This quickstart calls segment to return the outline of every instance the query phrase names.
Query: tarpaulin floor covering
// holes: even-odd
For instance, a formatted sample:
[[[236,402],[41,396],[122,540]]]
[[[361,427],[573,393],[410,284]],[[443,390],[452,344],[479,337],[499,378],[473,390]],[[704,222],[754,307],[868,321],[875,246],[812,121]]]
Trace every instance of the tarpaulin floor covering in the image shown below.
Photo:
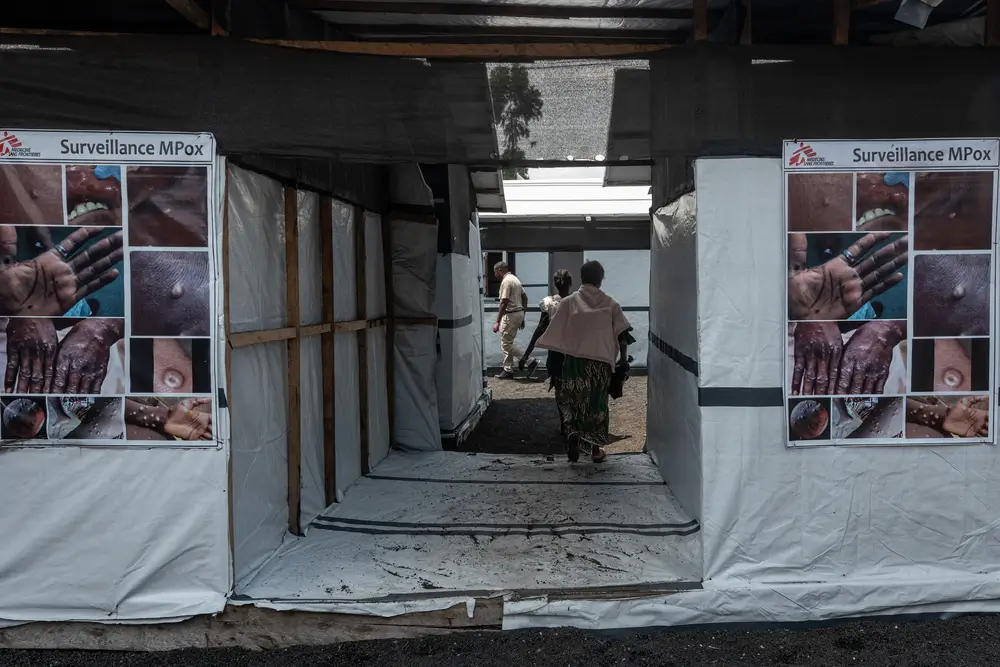
[[[649,458],[642,454],[609,456],[605,464],[567,463],[564,457],[494,455],[434,452],[392,455],[349,490],[343,502],[332,506],[314,521],[305,537],[290,539],[237,594],[244,601],[277,601],[287,608],[328,603],[378,601],[413,595],[489,593],[610,587],[639,587],[699,581],[700,572],[699,524],[684,513]]]

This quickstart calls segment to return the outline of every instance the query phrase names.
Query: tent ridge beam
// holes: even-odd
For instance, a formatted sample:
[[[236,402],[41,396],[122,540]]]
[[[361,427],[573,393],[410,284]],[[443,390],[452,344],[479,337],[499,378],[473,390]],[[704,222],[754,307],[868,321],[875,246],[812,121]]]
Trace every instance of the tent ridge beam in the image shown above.
[[[582,18],[601,19],[692,19],[692,10],[684,8],[627,7],[619,6],[586,7],[574,6],[571,2],[561,5],[535,5],[491,4],[444,2],[411,2],[360,0],[291,0],[287,3],[293,8],[316,11],[355,13],[377,13],[458,16],[570,19]]]

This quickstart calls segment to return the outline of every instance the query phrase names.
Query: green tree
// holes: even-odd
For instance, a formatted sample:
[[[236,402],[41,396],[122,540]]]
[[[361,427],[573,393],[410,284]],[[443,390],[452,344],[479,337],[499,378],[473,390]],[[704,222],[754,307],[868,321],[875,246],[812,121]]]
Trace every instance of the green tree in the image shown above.
[[[502,151],[501,158],[505,160],[520,160],[525,158],[525,151],[519,147],[520,143],[530,137],[529,123],[542,117],[543,100],[540,91],[530,83],[527,69],[522,65],[503,65],[492,69],[489,77],[495,118],[500,131],[502,142]],[[512,168],[503,170],[503,179],[527,178],[527,168]]]

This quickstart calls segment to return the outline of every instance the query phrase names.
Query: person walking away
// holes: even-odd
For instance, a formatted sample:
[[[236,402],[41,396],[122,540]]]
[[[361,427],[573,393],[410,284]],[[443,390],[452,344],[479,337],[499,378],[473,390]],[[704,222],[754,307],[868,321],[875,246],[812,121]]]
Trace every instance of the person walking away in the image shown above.
[[[568,270],[562,269],[555,272],[553,276],[553,281],[557,294],[543,298],[539,305],[540,315],[539,322],[519,363],[519,369],[524,370],[530,360],[529,356],[534,349],[539,338],[546,330],[562,299],[569,295],[572,284],[572,277]],[[549,350],[547,355],[546,368],[549,380],[549,391],[555,389],[558,408],[559,380],[563,357],[561,353]],[[560,411],[560,431],[564,437],[566,434],[564,422]],[[532,377],[533,368],[527,373],[527,377]]]
[[[574,293],[562,299],[546,330],[537,341],[537,346],[564,355],[556,398],[566,430],[568,459],[572,462],[579,460],[581,448],[588,447],[594,463],[604,462],[606,455],[602,447],[607,444],[609,437],[609,391],[614,365],[627,361],[627,345],[634,340],[629,333],[632,329],[620,305],[600,289],[606,272],[598,261],[588,261],[581,269],[582,286]]]
[[[501,282],[499,293],[500,300],[496,322],[493,327],[493,333],[500,333],[500,342],[503,355],[503,371],[495,377],[499,379],[513,379],[514,366],[516,358],[521,356],[516,343],[517,332],[525,326],[524,317],[527,306],[527,298],[520,281],[510,270],[505,261],[495,263],[494,273]],[[530,375],[537,366],[537,360],[532,359],[528,365]]]

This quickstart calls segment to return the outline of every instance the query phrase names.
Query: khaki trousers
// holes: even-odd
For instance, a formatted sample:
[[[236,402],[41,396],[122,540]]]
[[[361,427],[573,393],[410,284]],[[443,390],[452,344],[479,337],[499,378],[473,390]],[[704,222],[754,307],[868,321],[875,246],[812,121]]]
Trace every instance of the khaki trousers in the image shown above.
[[[503,354],[503,367],[505,372],[512,373],[524,352],[523,348],[516,343],[516,337],[524,318],[524,311],[519,311],[505,314],[501,321],[499,332],[500,336],[501,350]]]

